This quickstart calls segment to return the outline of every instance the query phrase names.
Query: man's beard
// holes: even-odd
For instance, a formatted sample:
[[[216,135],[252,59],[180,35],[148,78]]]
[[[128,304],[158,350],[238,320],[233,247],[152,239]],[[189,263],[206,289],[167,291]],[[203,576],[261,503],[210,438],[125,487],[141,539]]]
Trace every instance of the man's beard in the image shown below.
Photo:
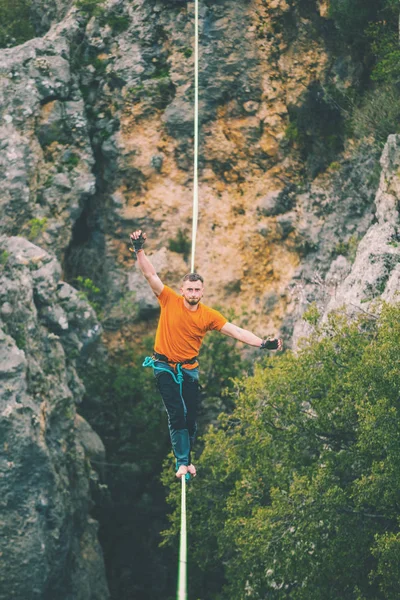
[[[191,305],[195,305],[199,303],[200,301],[200,299],[190,299],[186,301]]]

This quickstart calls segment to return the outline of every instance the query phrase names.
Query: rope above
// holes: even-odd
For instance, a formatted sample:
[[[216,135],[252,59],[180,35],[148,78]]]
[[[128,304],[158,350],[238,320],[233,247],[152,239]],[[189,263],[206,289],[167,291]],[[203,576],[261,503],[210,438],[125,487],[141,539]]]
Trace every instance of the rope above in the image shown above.
[[[192,230],[191,266],[191,272],[195,272],[195,258],[198,216],[198,157],[199,135],[199,106],[198,102],[199,82],[199,11],[198,0],[195,0],[195,29],[194,52],[194,93],[194,164],[193,187],[193,207]]]

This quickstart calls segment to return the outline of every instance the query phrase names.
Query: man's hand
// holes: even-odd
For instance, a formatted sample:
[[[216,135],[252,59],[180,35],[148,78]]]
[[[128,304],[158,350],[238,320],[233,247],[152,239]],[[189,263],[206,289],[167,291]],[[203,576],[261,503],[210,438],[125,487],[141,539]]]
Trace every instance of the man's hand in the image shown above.
[[[135,252],[137,253],[139,250],[143,249],[143,246],[146,240],[146,233],[142,233],[141,229],[133,232],[130,236],[131,242]]]
[[[278,338],[270,339],[270,338],[263,341],[260,346],[260,349],[265,350],[263,349],[270,350],[282,350],[283,346],[283,342],[282,339]]]

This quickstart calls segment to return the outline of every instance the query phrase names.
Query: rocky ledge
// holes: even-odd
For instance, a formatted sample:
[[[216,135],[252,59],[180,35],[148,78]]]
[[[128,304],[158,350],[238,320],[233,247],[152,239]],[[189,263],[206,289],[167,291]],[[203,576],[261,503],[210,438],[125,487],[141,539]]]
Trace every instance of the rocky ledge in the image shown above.
[[[102,553],[97,538],[97,523],[90,515],[91,503],[90,486],[99,479],[90,462],[94,448],[98,459],[105,453],[102,443],[90,426],[76,413],[76,406],[81,401],[84,389],[76,371],[77,361],[81,361],[101,332],[93,309],[75,289],[61,280],[61,266],[45,251],[20,237],[0,237],[0,436],[2,447],[0,462],[0,600],[28,600],[106,600],[109,596],[105,577]]]

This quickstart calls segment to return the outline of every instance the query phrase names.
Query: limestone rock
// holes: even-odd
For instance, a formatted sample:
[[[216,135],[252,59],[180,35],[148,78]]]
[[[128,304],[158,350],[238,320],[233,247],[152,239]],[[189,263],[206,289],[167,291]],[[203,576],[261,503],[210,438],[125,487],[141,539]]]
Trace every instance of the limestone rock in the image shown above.
[[[400,182],[398,168],[400,161],[400,135],[390,135],[381,158],[382,171],[379,188],[375,197],[377,222],[368,230],[358,247],[356,259],[350,273],[339,287],[337,291],[337,296],[328,303],[327,312],[344,305],[351,312],[361,309],[367,309],[370,302],[380,297],[389,300],[394,300],[399,291],[400,237],[399,227],[400,217]]]
[[[1,51],[0,78],[1,121],[0,126],[0,179],[2,186],[0,205],[3,215],[0,232],[9,235],[18,232],[52,250],[60,258],[71,240],[73,224],[80,214],[86,201],[95,191],[92,167],[94,161],[87,126],[85,109],[76,78],[71,69],[70,60],[72,48],[80,34],[80,26],[78,17],[73,10],[61,24],[54,27],[42,38],[35,38],[20,46]]]
[[[81,415],[77,414],[75,420],[75,429],[88,457],[101,464],[105,459],[105,450],[103,442],[96,432],[94,431],[90,425]]]
[[[109,595],[105,578],[102,554],[97,538],[97,525],[89,516],[90,499],[89,482],[91,470],[85,456],[101,456],[101,441],[92,436],[78,434],[75,425],[76,413],[75,404],[80,401],[84,390],[75,370],[76,362],[82,359],[82,350],[87,340],[96,341],[100,331],[93,309],[70,287],[66,289],[60,280],[61,268],[46,251],[22,238],[1,236],[0,305],[8,309],[1,312],[0,325],[0,437],[2,441],[0,518],[0,596],[1,600],[51,597],[67,600],[108,599]]]

